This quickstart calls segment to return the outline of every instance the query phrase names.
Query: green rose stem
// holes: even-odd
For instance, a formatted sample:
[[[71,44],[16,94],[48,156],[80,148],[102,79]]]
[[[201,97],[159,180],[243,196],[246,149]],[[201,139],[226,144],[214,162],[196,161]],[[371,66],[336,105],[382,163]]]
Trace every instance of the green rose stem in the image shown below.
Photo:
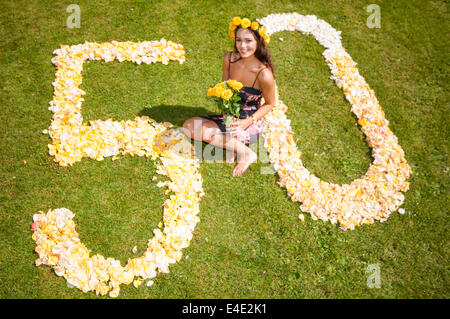
[[[233,117],[232,115],[225,114],[225,125],[228,126],[231,124]]]

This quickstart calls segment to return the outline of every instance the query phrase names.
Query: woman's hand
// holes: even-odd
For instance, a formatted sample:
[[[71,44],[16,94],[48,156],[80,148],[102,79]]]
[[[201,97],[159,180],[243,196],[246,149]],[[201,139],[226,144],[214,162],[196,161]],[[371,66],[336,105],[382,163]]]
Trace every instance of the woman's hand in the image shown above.
[[[232,135],[236,135],[242,132],[253,123],[251,117],[249,117],[245,119],[239,119],[235,121],[232,122],[229,126],[230,129],[229,130]]]

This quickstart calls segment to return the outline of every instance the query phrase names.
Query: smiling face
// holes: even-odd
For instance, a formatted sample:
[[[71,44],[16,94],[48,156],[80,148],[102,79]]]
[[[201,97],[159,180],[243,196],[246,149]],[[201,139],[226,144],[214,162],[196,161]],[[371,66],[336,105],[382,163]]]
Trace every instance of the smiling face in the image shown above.
[[[237,30],[236,35],[236,48],[240,54],[242,58],[248,57],[252,56],[255,52],[257,48],[257,41],[255,37],[252,32],[248,29],[243,29],[241,28]]]

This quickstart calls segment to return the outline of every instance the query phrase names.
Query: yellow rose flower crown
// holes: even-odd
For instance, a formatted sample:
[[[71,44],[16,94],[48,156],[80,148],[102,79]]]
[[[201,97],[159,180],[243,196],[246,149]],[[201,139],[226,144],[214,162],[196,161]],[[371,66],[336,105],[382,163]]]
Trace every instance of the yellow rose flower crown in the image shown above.
[[[270,36],[266,32],[266,27],[261,25],[256,21],[252,21],[247,18],[242,18],[238,16],[235,16],[229,24],[229,35],[230,37],[234,42],[235,38],[235,34],[236,30],[238,27],[245,28],[250,28],[253,30],[258,32],[260,36],[264,39],[265,44],[268,45],[270,41]]]

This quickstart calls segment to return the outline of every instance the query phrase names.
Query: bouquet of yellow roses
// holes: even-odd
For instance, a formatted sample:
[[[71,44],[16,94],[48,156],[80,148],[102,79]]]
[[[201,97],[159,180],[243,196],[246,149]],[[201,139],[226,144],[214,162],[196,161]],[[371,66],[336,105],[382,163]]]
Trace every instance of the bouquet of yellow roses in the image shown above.
[[[228,80],[217,84],[212,88],[209,89],[207,95],[212,97],[218,102],[218,106],[220,110],[225,116],[225,125],[229,125],[231,122],[233,117],[239,117],[239,112],[242,106],[239,102],[242,99],[239,95],[239,90],[243,87],[243,83],[233,80]]]

